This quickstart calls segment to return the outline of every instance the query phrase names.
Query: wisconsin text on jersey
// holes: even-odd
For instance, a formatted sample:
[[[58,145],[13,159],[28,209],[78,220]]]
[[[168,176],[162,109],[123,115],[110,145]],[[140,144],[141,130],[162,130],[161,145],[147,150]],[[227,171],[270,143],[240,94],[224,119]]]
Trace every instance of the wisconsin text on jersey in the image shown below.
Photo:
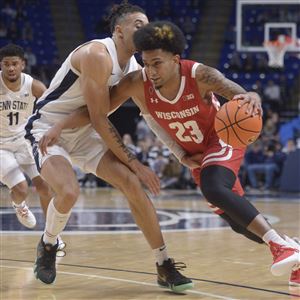
[[[163,112],[155,111],[156,114],[158,118],[163,119],[169,120],[172,119],[181,119],[192,116],[198,113],[199,112],[199,108],[197,104],[196,106],[181,111]]]
[[[16,100],[12,101],[11,100],[8,100],[4,101],[0,101],[0,111],[7,110],[26,110],[28,106],[28,103]]]

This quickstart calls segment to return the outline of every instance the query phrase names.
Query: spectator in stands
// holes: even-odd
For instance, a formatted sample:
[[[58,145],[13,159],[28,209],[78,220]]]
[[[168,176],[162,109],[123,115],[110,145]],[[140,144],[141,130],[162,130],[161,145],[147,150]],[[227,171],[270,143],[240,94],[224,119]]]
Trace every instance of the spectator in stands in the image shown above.
[[[155,171],[157,175],[161,175],[164,167],[168,162],[169,161],[170,151],[156,136],[154,139],[153,145],[149,148],[148,159],[149,164],[151,168]]]
[[[18,38],[19,40],[21,36],[20,31],[16,23],[17,22],[11,22],[9,27],[8,30],[7,36],[10,40],[13,43],[17,42]]]
[[[7,30],[7,28],[5,24],[1,19],[0,22],[0,39],[2,38],[6,38],[8,33]]]
[[[169,161],[166,163],[162,172],[161,181],[161,187],[164,188],[179,188],[180,186],[180,181],[182,173],[183,166],[181,164],[172,153],[169,157]]]
[[[276,84],[275,83],[273,80],[269,80],[266,86],[263,91],[263,92],[265,99],[263,105],[270,108],[274,111],[278,111],[279,107],[278,107],[280,103],[281,99],[280,94],[280,86]]]
[[[243,69],[248,72],[252,72],[254,68],[254,64],[253,57],[251,54],[247,54],[245,58],[244,63]]]
[[[183,20],[182,26],[181,24],[183,30],[185,34],[193,34],[196,30],[196,26],[192,19],[192,17],[190,15],[186,15]]]
[[[233,52],[232,56],[229,63],[230,65],[231,70],[234,71],[241,71],[242,69],[242,62],[238,52]]]
[[[22,5],[18,5],[17,7],[15,19],[18,24],[22,24],[23,22],[27,20],[27,14]]]
[[[173,18],[175,14],[174,13],[172,10],[172,8],[169,0],[165,0],[161,1],[163,2],[160,7],[161,7],[157,14],[159,19],[163,19],[167,20],[170,19],[171,15]]]
[[[7,1],[4,6],[1,10],[2,15],[8,18],[8,20],[14,20],[16,17],[17,13],[16,9],[15,9],[10,5],[9,1]]]
[[[286,147],[283,147],[282,152],[288,154],[292,152],[296,151],[297,147],[296,142],[292,139],[290,139],[286,142],[288,143],[284,146]]]
[[[143,140],[147,137],[150,136],[152,137],[153,135],[151,131],[145,121],[144,118],[141,118],[138,122],[136,127],[136,131],[137,139],[139,140]]]
[[[23,26],[22,29],[22,39],[28,41],[33,41],[33,29],[30,22],[28,21],[26,21]]]
[[[263,125],[263,130],[262,134],[267,137],[270,138],[274,137],[278,130],[277,125],[274,120],[273,118],[268,118],[265,122],[264,127]]]
[[[31,48],[29,47],[27,47],[25,51],[25,55],[24,55],[26,62],[26,72],[29,73],[36,73],[36,70],[32,70],[37,66],[37,59],[35,54],[33,53]]]
[[[263,89],[262,84],[260,80],[256,80],[255,84],[252,86],[253,91],[254,91],[260,95],[261,97],[263,94]]]
[[[263,151],[258,143],[255,143],[250,151],[246,155],[246,164],[247,173],[251,186],[256,189],[259,188],[257,177],[258,174],[263,174],[265,183],[261,189],[268,190],[274,187],[274,181],[275,175],[279,175],[281,171],[286,156],[281,150],[281,144],[277,142],[272,145],[266,147],[265,151]]]
[[[127,133],[123,135],[122,140],[125,146],[127,146],[128,149],[135,155],[137,155],[138,151],[139,152],[141,151],[134,145],[133,140],[130,134],[128,133]]]
[[[267,72],[269,69],[268,65],[268,61],[265,55],[261,54],[257,54],[256,57],[256,69],[261,72]]]
[[[149,158],[148,153],[149,155],[149,150],[152,145],[152,138],[148,137],[138,141],[137,147],[140,151],[137,153],[137,157],[140,162],[147,166],[149,166],[149,162],[148,160]]]

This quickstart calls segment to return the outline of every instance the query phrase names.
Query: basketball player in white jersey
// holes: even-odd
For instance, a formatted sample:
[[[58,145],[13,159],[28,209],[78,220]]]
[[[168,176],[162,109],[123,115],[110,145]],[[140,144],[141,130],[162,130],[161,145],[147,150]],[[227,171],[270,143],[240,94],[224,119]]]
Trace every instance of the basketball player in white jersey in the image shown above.
[[[42,176],[55,192],[56,196],[49,204],[45,230],[38,245],[35,269],[36,277],[45,283],[49,284],[53,282],[56,276],[55,255],[57,247],[57,237],[64,228],[69,218],[71,210],[79,195],[79,186],[71,164],[79,166],[84,172],[92,173],[108,182],[122,191],[128,200],[133,215],[137,224],[143,232],[156,257],[159,276],[162,280],[163,285],[178,293],[193,286],[192,281],[178,272],[178,266],[168,257],[153,204],[142,189],[141,182],[147,186],[152,194],[157,195],[159,191],[159,179],[149,168],[141,164],[124,145],[118,133],[107,118],[110,108],[109,89],[128,73],[139,68],[134,56],[135,50],[132,38],[134,32],[148,22],[144,10],[137,6],[124,2],[119,5],[114,6],[110,17],[111,23],[112,38],[91,41],[76,48],[67,58],[53,79],[48,89],[37,102],[35,114],[30,118],[26,126],[26,138],[30,140],[33,147],[33,152]],[[75,110],[87,104],[91,119],[91,123],[83,127],[63,131],[58,144],[48,148],[48,152],[45,156],[39,152],[38,141],[53,124],[58,123]]]
[[[42,207],[45,213],[48,204],[51,198],[51,192],[48,186],[39,175],[32,154],[29,143],[24,138],[24,127],[28,117],[32,114],[35,100],[47,89],[43,83],[22,72],[25,66],[24,56],[24,52],[22,48],[13,44],[9,44],[0,49],[0,63],[1,67],[0,76],[0,125],[1,129],[0,136],[0,181],[9,187],[11,196],[12,204],[15,209],[18,220],[25,226],[32,229],[36,224],[36,218],[29,209],[25,201],[28,194],[28,186],[23,171],[29,176],[35,186],[40,197]]]

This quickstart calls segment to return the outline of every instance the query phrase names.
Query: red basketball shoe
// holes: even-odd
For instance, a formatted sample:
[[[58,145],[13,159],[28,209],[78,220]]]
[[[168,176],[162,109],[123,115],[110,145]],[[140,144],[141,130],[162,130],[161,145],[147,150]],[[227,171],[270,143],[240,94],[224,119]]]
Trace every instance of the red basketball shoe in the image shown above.
[[[300,265],[298,265],[292,269],[292,271],[289,282],[289,285],[294,286],[299,286],[300,288]]]
[[[280,245],[271,241],[270,240],[269,244],[273,257],[273,263],[271,267],[271,273],[275,276],[280,276],[289,272],[290,272],[293,267],[300,263],[300,256],[299,251],[298,249],[291,246]]]

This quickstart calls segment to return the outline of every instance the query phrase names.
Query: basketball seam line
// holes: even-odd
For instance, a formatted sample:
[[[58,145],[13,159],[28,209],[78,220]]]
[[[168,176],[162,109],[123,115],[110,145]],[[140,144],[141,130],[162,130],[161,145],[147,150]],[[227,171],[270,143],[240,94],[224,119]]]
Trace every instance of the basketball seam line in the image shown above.
[[[244,143],[240,138],[235,131],[234,126],[233,128],[233,124],[231,124],[231,120],[229,116],[228,109],[227,111],[227,106],[225,106],[225,109],[227,117],[231,125],[230,126],[232,129],[234,133],[237,138],[243,145],[247,146],[248,145]],[[229,136],[229,133],[227,129],[227,133]],[[237,115],[237,113],[239,109],[238,109],[236,113]],[[228,140],[228,145],[229,143],[229,138]]]
[[[216,132],[218,133],[236,124],[239,128],[246,131],[255,133],[259,133],[260,131],[249,130],[242,127],[238,125],[238,123],[245,120],[250,118],[249,116],[245,118],[235,122],[230,125],[227,126],[225,122],[223,120],[216,116],[216,118],[220,121],[222,121],[225,127],[217,131]]]

